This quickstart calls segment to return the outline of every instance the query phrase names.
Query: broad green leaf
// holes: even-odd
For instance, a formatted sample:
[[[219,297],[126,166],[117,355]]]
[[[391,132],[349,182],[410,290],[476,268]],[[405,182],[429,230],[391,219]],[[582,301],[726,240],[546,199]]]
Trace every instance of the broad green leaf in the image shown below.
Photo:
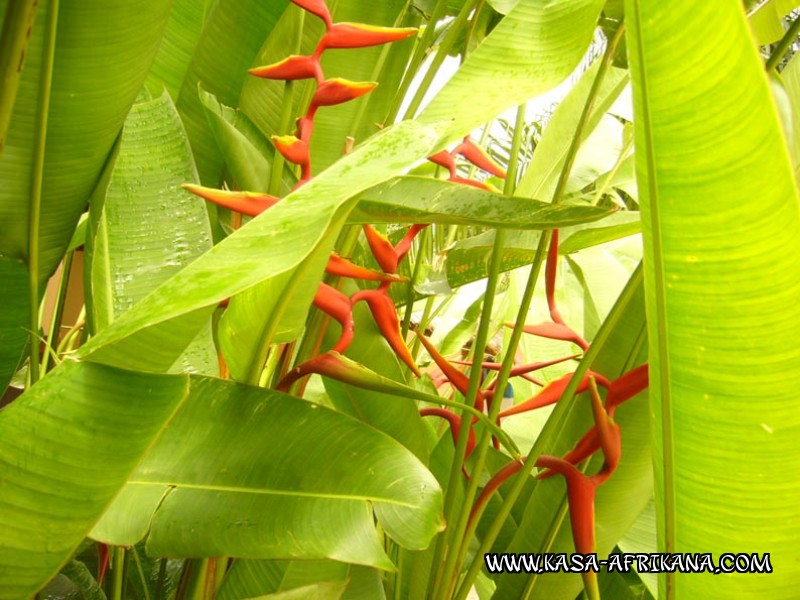
[[[276,25],[278,19],[289,4],[289,0],[271,0],[267,2],[256,0],[218,0],[212,3],[206,16],[202,32],[196,44],[176,103],[190,140],[201,181],[204,185],[217,186],[222,169],[223,159],[206,119],[205,110],[198,95],[198,82],[225,106],[236,106],[247,74],[263,41]]]
[[[347,582],[343,581],[337,581],[333,582],[321,582],[292,589],[260,596],[252,599],[254,600],[340,600],[347,586]]]
[[[598,488],[595,506],[596,540],[599,557],[604,559],[622,537],[652,496],[652,467],[650,453],[649,409],[646,392],[634,398],[619,408],[614,418],[622,429],[622,459],[617,470],[605,484]],[[561,476],[542,481],[531,480],[516,505],[514,513],[520,525],[506,552],[573,552],[574,548],[566,505],[564,480]],[[641,270],[637,269],[603,327],[608,329],[608,337],[591,369],[613,379],[625,371],[646,361],[647,347],[645,329],[644,299]],[[557,405],[537,442],[544,453],[560,456],[570,449],[592,424],[591,410],[586,394],[581,394],[571,402]],[[556,574],[540,575],[531,582],[531,578],[509,573],[497,577],[496,599],[519,597],[528,584],[532,598],[574,598],[583,586],[578,574]],[[589,463],[587,472],[596,473],[602,465],[602,455],[596,456]]]
[[[5,391],[21,360],[23,351],[29,338],[28,324],[29,320],[28,271],[24,263],[6,258],[0,258],[0,279],[3,283],[5,298],[4,310],[0,312],[0,391]]]
[[[654,499],[649,502],[628,531],[618,544],[621,551],[627,553],[654,553],[658,551],[655,503]],[[658,595],[658,574],[649,572],[639,572],[639,576],[652,595]]]
[[[125,123],[115,164],[103,197],[95,196],[93,210],[95,221],[91,229],[95,232],[91,245],[88,289],[92,299],[92,321],[96,332],[102,330],[154,289],[212,246],[210,229],[203,201],[180,190],[181,183],[197,181],[197,175],[180,119],[168,94],[164,91],[159,98],[142,97],[132,108]],[[192,360],[181,361],[188,370],[216,374],[216,355],[208,328],[192,348]]]
[[[586,103],[591,87],[595,80],[602,59],[598,59],[581,77],[556,109],[544,130],[542,137],[534,152],[532,160],[514,192],[518,195],[550,201],[554,192],[570,146],[575,135],[577,123]],[[625,70],[611,67],[606,73],[602,81],[582,136],[582,141],[588,137],[623,91],[628,82],[628,75]]]
[[[789,474],[799,469],[797,391],[800,387],[800,349],[795,336],[800,327],[800,275],[795,258],[800,254],[800,207],[787,148],[760,59],[739,2],[731,0],[709,4],[628,0],[626,6],[636,125],[637,171],[641,200],[645,256],[646,299],[651,350],[651,379],[659,550],[675,552],[770,552],[774,573],[757,575],[669,574],[660,576],[659,591],[663,598],[794,598],[800,565],[795,559],[800,527],[794,506],[785,500],[800,495],[800,482]]]
[[[142,84],[158,47],[171,4],[170,0],[64,0],[60,6],[44,165],[39,247],[39,278],[42,283],[55,271],[128,111]],[[27,258],[29,233],[29,203],[31,196],[34,149],[44,25],[47,5],[43,3],[33,29],[6,145],[0,160],[0,217],[5,225],[4,234],[0,240],[0,255],[15,259]],[[0,1],[0,11],[5,11],[6,1]]]
[[[425,547],[441,526],[441,494],[437,483],[417,458],[387,436],[327,408],[272,391],[192,376],[186,409],[174,413],[162,435],[128,481],[120,501],[113,504],[91,536],[111,544],[131,544],[131,519],[149,523],[148,553],[157,556],[234,556],[248,558],[327,558],[391,569],[374,529],[371,506],[384,530],[402,545],[417,548]],[[152,376],[152,386],[171,376]]]
[[[163,37],[148,77],[148,83],[156,83],[158,88],[166,87],[173,101],[177,101],[185,77],[204,26],[206,18],[213,4],[213,0],[173,0],[172,7]]]
[[[577,230],[573,233],[562,232],[559,250],[559,254],[570,254],[593,246],[639,233],[641,229],[640,214],[635,211],[624,211],[613,214],[604,219],[601,226]]]
[[[208,121],[229,171],[239,189],[251,191],[264,191],[268,189],[271,166],[267,158],[275,150],[244,114],[222,104],[211,94],[199,89],[200,99],[207,112]]]
[[[464,225],[481,225],[487,227],[519,229],[547,229],[579,224],[600,219],[610,214],[607,209],[589,206],[556,205],[520,197],[512,197],[459,184],[431,178],[417,177],[401,177],[361,194],[358,204],[348,217],[351,223],[438,223]]]
[[[289,304],[308,306],[312,300],[319,274],[333,243],[333,235],[344,221],[334,213],[338,210],[351,208],[353,196],[397,174],[430,151],[435,137],[430,129],[409,121],[382,132],[319,176],[237,231],[162,285],[80,349],[81,356],[132,368],[163,369],[172,363],[188,342],[181,320],[203,322],[204,313],[221,300],[245,290],[265,280],[277,277],[286,277],[287,282],[279,295],[278,308],[271,315],[273,332],[278,329],[283,312]],[[315,262],[319,271],[301,267]]]
[[[554,87],[566,78],[578,64],[591,42],[599,14],[603,4],[603,0],[565,0],[554,5],[547,0],[520,0],[516,5],[484,41],[467,59],[453,77],[423,111],[419,118],[420,122],[437,126],[441,134],[440,145],[446,145],[505,110],[523,103],[533,97]]]
[[[0,480],[4,481],[0,505],[0,598],[12,600],[30,597],[56,573],[67,560],[123,485],[169,417],[186,395],[188,380],[184,377],[163,378],[157,386],[149,376],[86,363],[65,362],[0,413]]]

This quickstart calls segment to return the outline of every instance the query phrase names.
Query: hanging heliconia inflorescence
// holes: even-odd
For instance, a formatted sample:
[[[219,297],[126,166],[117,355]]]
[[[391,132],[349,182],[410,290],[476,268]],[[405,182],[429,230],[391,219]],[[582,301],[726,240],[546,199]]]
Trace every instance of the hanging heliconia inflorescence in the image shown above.
[[[376,288],[361,290],[348,296],[330,285],[321,282],[313,300],[314,306],[340,324],[342,334],[332,348],[291,369],[276,386],[286,392],[305,375],[318,374],[356,385],[370,386],[377,374],[343,357],[355,334],[353,307],[359,302],[365,302],[386,341],[397,356],[416,377],[421,374],[402,336],[397,310],[388,292],[391,284],[407,280],[398,274],[398,266],[411,249],[414,239],[427,225],[412,225],[396,245],[370,225],[362,226],[368,246],[381,272],[361,267],[334,253],[326,265],[327,274],[379,283]],[[621,431],[613,418],[616,407],[648,387],[648,371],[645,363],[612,381],[600,374],[589,370],[577,384],[576,393],[589,392],[594,425],[563,458],[541,455],[536,462],[542,479],[557,474],[565,477],[575,549],[582,553],[594,552],[594,491],[612,475],[621,457]],[[311,141],[318,109],[343,103],[370,93],[378,85],[374,82],[356,82],[341,78],[326,78],[319,59],[327,49],[353,49],[395,42],[416,34],[416,28],[389,28],[356,23],[334,23],[324,0],[292,0],[295,4],[324,21],[325,31],[311,55],[292,55],[276,63],[249,70],[252,76],[283,81],[313,79],[316,87],[307,111],[297,119],[294,134],[272,136],[272,143],[287,161],[298,166],[300,173],[295,190],[312,179]],[[566,324],[555,303],[555,289],[558,255],[558,230],[552,236],[545,267],[546,295],[551,321],[525,326],[525,333],[571,343],[585,352],[591,344]],[[554,364],[579,358],[580,354],[571,354],[551,361],[514,365],[509,377],[523,377],[544,388],[537,395],[497,413],[499,419],[557,403],[573,379],[572,372],[545,385],[531,374]],[[458,176],[456,158],[460,156],[488,174],[504,179],[507,172],[467,136],[450,151],[443,150],[429,157],[430,161],[446,169],[450,181],[492,191],[490,184]],[[206,200],[253,218],[278,203],[280,198],[260,192],[219,190],[186,183],[184,188]],[[470,362],[446,360],[423,334],[416,334],[439,369],[438,387],[445,382],[466,397],[470,379],[460,368],[471,366]],[[464,426],[469,428],[465,459],[475,450],[474,418],[469,420],[446,408],[422,408],[419,415],[440,417],[448,424],[454,441]],[[479,519],[490,497],[504,481],[519,471],[523,463],[516,459],[497,472],[487,483],[473,505],[470,520]],[[484,412],[496,399],[495,382],[476,392],[474,409]],[[587,476],[576,466],[599,451],[604,455],[603,466],[597,474]],[[597,589],[596,573],[583,573],[586,589]],[[484,372],[500,370],[500,363],[480,362],[480,367]],[[598,385],[606,390],[605,406],[599,394]]]

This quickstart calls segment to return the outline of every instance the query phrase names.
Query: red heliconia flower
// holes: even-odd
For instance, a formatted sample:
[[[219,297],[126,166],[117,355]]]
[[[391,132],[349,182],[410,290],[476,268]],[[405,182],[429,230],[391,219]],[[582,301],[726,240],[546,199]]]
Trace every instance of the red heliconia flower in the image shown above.
[[[257,216],[278,202],[281,199],[268,194],[243,191],[228,191],[205,187],[193,184],[181,184],[184,189],[212,203],[248,216]]]
[[[647,362],[625,373],[611,383],[609,387],[606,402],[606,407],[609,415],[613,417],[616,407],[638,394],[647,388],[649,384],[649,368]]]
[[[395,305],[385,287],[374,290],[366,290],[358,292],[351,297],[352,305],[362,300],[366,302],[382,334],[399,359],[406,364],[417,377],[421,376],[418,368],[402,337],[399,319]]]
[[[394,247],[386,236],[374,229],[371,225],[366,224],[362,227],[374,258],[385,273],[396,273],[398,264],[398,259]]]
[[[484,151],[481,147],[476,144],[468,136],[453,150],[453,154],[459,154],[465,157],[469,161],[479,168],[492,174],[500,178],[506,178],[506,171]]]
[[[574,374],[575,373],[569,373],[551,382],[535,396],[500,413],[498,417],[502,418],[553,404],[559,400],[569,384]],[[600,374],[588,371],[583,377],[576,390],[576,394],[586,391],[589,387],[589,378],[592,377],[598,381],[602,386],[608,388],[610,383],[607,379]]]
[[[467,395],[469,383],[469,377],[464,373],[459,370],[439,353],[435,346],[420,333],[416,332],[418,338],[434,361],[442,371],[454,388],[460,392],[463,396]],[[482,390],[478,390],[475,403],[475,408],[480,411],[484,410],[486,395]]]
[[[312,99],[311,106],[313,107],[337,105],[357,98],[371,92],[378,84],[374,82],[354,82],[340,78],[334,78],[322,81]]]
[[[271,141],[281,154],[290,162],[300,165],[308,165],[310,161],[309,148],[307,143],[292,135],[285,135],[281,136],[273,135]]]
[[[372,46],[388,43],[404,39],[416,33],[417,28],[397,28],[367,25],[368,24],[342,22],[332,25],[319,43],[325,48],[356,48]]]
[[[370,270],[355,264],[343,258],[336,253],[332,253],[326,267],[325,272],[332,275],[370,281],[393,282],[408,280],[405,277],[395,274],[382,273]]]
[[[530,334],[551,339],[573,342],[584,350],[588,350],[589,343],[569,327],[561,323],[547,322],[534,325],[525,325],[522,330]],[[514,327],[514,323],[504,323],[509,329]]]
[[[291,0],[293,3],[307,11],[321,18],[326,23],[326,28],[330,28],[332,25],[332,20],[331,15],[327,6],[323,0]]]
[[[394,248],[394,250],[398,263],[402,261],[410,249],[414,239],[418,233],[428,226],[428,224],[415,224],[411,226],[406,234]]]
[[[482,512],[494,492],[509,478],[520,470],[525,462],[513,461],[503,467],[496,473],[491,478],[484,487],[474,504],[469,515],[469,523],[471,524]]]
[[[556,229],[552,231],[552,235],[546,259],[545,270],[545,277],[546,295],[549,311],[553,322],[566,326],[565,322],[562,317],[556,305],[555,296],[555,284],[557,272],[558,260],[559,230]]]
[[[352,304],[350,299],[337,289],[323,282],[319,286],[313,302],[315,306],[338,321],[342,328],[342,334],[333,349],[339,352],[343,352],[349,345],[352,340],[354,328],[354,323],[352,315]]]
[[[456,176],[456,163],[453,155],[449,152],[445,150],[428,157],[428,160],[447,169],[451,178]]]
[[[454,444],[456,444],[460,433],[462,418],[449,410],[439,407],[423,408],[419,411],[421,416],[438,416],[448,421]],[[474,430],[470,427],[465,455],[465,461],[474,452],[476,441]]]
[[[279,62],[265,66],[254,68],[249,70],[249,74],[263,78],[281,80],[295,80],[311,78],[322,80],[322,71],[318,60],[311,56],[292,55]]]

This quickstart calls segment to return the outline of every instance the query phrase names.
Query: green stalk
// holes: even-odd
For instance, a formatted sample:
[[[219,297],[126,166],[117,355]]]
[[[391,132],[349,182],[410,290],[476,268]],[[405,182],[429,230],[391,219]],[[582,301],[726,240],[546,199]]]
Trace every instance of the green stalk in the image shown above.
[[[421,276],[422,268],[422,252],[419,252],[415,258],[411,280],[408,284],[405,309],[401,328],[401,332],[404,339],[407,335],[409,330],[412,316],[415,297],[415,288],[418,283]],[[430,232],[432,225],[422,231],[420,237],[420,249],[424,248],[431,236]],[[410,260],[411,252],[408,257]]]
[[[52,81],[59,7],[59,0],[49,1],[43,53],[37,116],[29,218],[29,241],[28,252],[30,312],[29,325],[31,337],[29,375],[31,385],[35,384],[40,376],[39,353],[39,317],[40,313],[39,272],[39,235],[45,151]]]
[[[0,155],[2,155],[4,144],[9,127],[24,64],[25,55],[32,30],[36,12],[40,0],[25,0],[7,2],[3,23],[3,27],[0,33]]]
[[[459,600],[465,599],[483,563],[482,558],[494,542],[533,469],[535,457],[542,453],[538,441],[530,451],[522,468],[514,478],[514,486],[504,500],[500,510],[488,531],[455,597]],[[579,119],[553,196],[553,205],[561,202],[592,108],[604,77],[613,59],[614,53],[624,31],[624,24],[621,24],[608,44]],[[496,384],[496,390],[505,390],[527,315],[544,258],[552,236],[551,231],[545,231],[541,236],[515,324]],[[573,395],[581,379],[603,342],[600,335],[609,336],[605,323],[577,368],[558,405],[565,404]],[[493,403],[489,418],[493,421],[499,411],[499,403]],[[481,516],[477,514],[466,535],[473,533]],[[489,443],[485,432],[480,441],[480,448]],[[543,431],[538,439],[542,439]],[[552,416],[547,425],[552,421]]]
[[[448,0],[438,0],[431,14],[422,36],[417,44],[413,55],[403,78],[394,99],[393,106],[386,118],[385,123],[390,124],[394,123],[398,115],[402,103],[421,65],[428,53],[428,49],[433,41],[436,30],[436,25],[442,18],[445,14],[448,7]]]
[[[48,345],[54,349],[58,346],[58,339],[63,318],[63,314],[66,301],[74,255],[74,251],[70,251],[66,255],[63,260],[58,292],[55,299],[55,303],[47,340]],[[41,373],[46,373],[48,369],[50,356],[53,352],[48,352],[42,359]]]
[[[775,69],[798,36],[800,32],[800,16],[794,20],[789,28],[781,39],[777,46],[773,51],[768,60],[765,67],[768,72]]]
[[[155,593],[155,600],[163,600],[164,595],[164,591],[166,579],[167,559],[162,557],[159,562],[159,568]]]
[[[456,19],[451,25],[447,34],[439,47],[414,96],[405,113],[404,118],[413,118],[420,106],[424,97],[440,67],[449,53],[473,10],[480,0],[467,0],[463,6]]]
[[[127,554],[124,547],[113,547],[113,573],[112,588],[110,600],[123,600],[125,596],[124,592],[124,588],[126,572]]]
[[[465,495],[464,503],[461,508],[454,538],[457,544],[452,553],[452,575],[447,592],[447,597],[452,597],[452,592],[457,580],[457,574],[467,555],[470,540],[474,532],[475,526],[469,527],[469,516],[478,491],[479,481],[479,476],[484,470],[489,450],[491,436],[484,431],[480,438],[475,450],[476,457],[473,470],[473,476],[470,480]],[[512,196],[516,186],[516,179],[519,166],[519,154],[522,142],[522,134],[525,123],[525,104],[518,107],[510,157],[504,189],[504,195]],[[496,252],[498,261],[502,258],[502,242],[505,236],[505,230],[497,230],[496,235],[495,246],[493,250],[493,261]],[[502,403],[498,398],[492,403],[489,415],[489,420],[494,423],[501,408]],[[502,387],[494,388],[500,390],[504,389],[505,383]],[[451,560],[449,555],[448,565]],[[500,238],[500,244],[496,238]]]
[[[137,569],[137,572],[139,576],[144,594],[144,600],[150,600],[150,595],[148,589],[148,582],[146,577],[139,557],[138,552],[134,545],[131,549]]]

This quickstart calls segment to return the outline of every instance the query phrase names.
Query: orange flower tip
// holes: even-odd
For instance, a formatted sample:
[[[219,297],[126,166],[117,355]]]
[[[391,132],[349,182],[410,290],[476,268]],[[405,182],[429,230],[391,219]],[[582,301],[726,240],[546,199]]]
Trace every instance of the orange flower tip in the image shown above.
[[[286,160],[293,163],[302,165],[308,163],[310,159],[309,154],[308,144],[292,135],[288,135],[278,136],[274,135],[270,138],[273,144]]]
[[[292,55],[281,61],[270,65],[253,68],[248,71],[251,75],[262,78],[280,80],[296,80],[316,77],[320,70],[319,62],[311,56]]]
[[[506,171],[479,146],[472,141],[468,136],[463,141],[453,152],[459,154],[479,168],[503,179],[506,177]]]
[[[330,12],[326,4],[323,0],[290,0],[295,4],[301,8],[321,18],[325,23],[327,28],[332,25],[332,20]]]
[[[257,216],[278,202],[280,198],[267,194],[243,191],[229,191],[203,187],[198,185],[185,183],[180,187],[206,200],[224,208],[249,216]]]
[[[334,78],[323,81],[319,86],[312,100],[311,107],[330,106],[340,104],[355,99],[372,91],[378,84],[375,82],[354,82],[341,78]]]
[[[373,46],[398,41],[416,34],[417,28],[398,28],[375,26],[365,24],[344,22],[331,25],[321,41],[325,48],[356,48]]]

